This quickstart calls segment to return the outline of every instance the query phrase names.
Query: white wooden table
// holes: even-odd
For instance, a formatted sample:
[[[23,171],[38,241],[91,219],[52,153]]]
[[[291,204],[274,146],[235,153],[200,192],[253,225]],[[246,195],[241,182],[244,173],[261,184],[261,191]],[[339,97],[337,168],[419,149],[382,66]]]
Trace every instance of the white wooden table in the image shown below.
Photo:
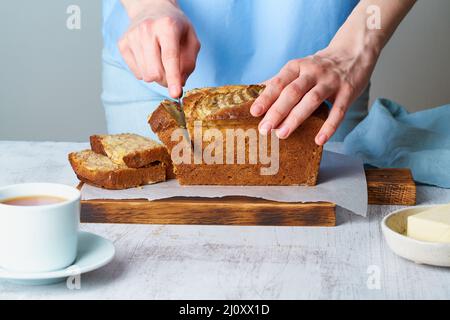
[[[392,206],[371,206],[368,218],[357,217],[347,212],[338,212],[338,226],[334,228],[193,226],[82,224],[82,229],[96,233],[113,241],[116,248],[116,257],[108,266],[81,277],[81,290],[69,290],[64,283],[49,286],[31,287],[16,285],[0,280],[0,299],[93,299],[129,298],[142,299],[362,299],[450,299],[450,269],[438,268],[415,264],[398,257],[389,250],[381,235],[380,220],[389,212],[400,207]],[[0,142],[0,186],[25,182],[56,182],[75,186],[78,182],[67,161],[68,152],[85,148],[88,144],[43,142]],[[450,190],[418,186],[418,204],[450,203]]]

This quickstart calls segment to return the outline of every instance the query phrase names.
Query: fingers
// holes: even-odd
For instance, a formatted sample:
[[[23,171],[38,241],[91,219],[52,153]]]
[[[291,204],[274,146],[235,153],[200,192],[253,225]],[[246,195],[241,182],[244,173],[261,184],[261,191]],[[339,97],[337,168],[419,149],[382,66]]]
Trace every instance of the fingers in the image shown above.
[[[315,139],[316,144],[321,146],[325,144],[331,137],[336,131],[338,127],[343,120],[345,115],[344,109],[340,106],[333,106],[327,119],[320,130]]]
[[[160,61],[159,49],[155,49],[156,42],[148,31],[150,22],[143,22],[142,24],[126,33],[126,35],[119,41],[119,49],[126,63],[137,79],[147,81],[145,82],[156,81],[155,78],[158,78],[159,73],[162,69]]]
[[[137,79],[142,80],[142,76],[135,59],[133,54],[127,43],[124,42],[128,40],[123,39],[119,44],[119,49],[125,62],[128,66],[131,71],[135,76]]]
[[[158,42],[157,42],[155,37],[147,30],[144,31],[149,35],[145,38],[149,40],[142,41],[143,54],[144,58],[144,67],[143,80],[147,82],[156,82],[163,86],[167,85],[164,74],[164,69],[161,60],[161,53]]]
[[[190,74],[195,70],[197,57],[201,47],[200,43],[197,38],[194,30],[190,29],[187,34],[183,43],[180,57],[182,84],[184,86],[186,81]]]
[[[194,70],[197,57],[200,48],[200,44],[191,24],[187,21],[183,19],[170,17],[165,17],[157,20],[153,20],[149,19],[142,22],[128,31],[124,37],[119,41],[119,48],[124,60],[137,79],[149,82],[156,82],[169,88],[169,94],[174,98],[180,97],[182,93],[182,89],[188,77]]]
[[[325,144],[336,131],[342,121],[349,106],[359,93],[360,88],[368,81],[364,78],[371,75],[367,73],[361,75],[352,73],[340,66],[339,61],[318,55],[314,55],[303,59],[294,60],[288,63],[277,76],[267,82],[266,88],[255,101],[250,111],[254,117],[266,113],[259,126],[259,134],[267,134],[270,130],[275,130],[278,138],[283,139],[287,138],[326,100],[335,101],[330,114],[315,138],[315,142],[319,145]]]
[[[266,87],[261,94],[255,101],[251,107],[250,111],[252,115],[256,117],[261,115],[265,113],[278,98],[285,87],[293,81],[299,76],[299,66],[295,66],[289,62],[280,72],[279,74],[270,80],[266,83]]]
[[[289,114],[291,110],[303,97],[314,85],[314,80],[307,76],[301,76],[284,88],[278,98],[269,109],[261,122],[259,127],[261,134],[267,134],[271,130],[277,128],[281,121]]]
[[[129,50],[131,51],[137,66],[138,71],[139,75],[138,79],[143,80],[145,76],[146,72],[146,66],[143,49],[141,43],[139,39],[139,35],[135,32],[127,35],[128,43]]]
[[[176,31],[172,30],[173,31],[168,31],[160,36],[158,38],[161,49],[161,54],[162,62],[165,72],[166,79],[168,86],[169,90],[169,94],[174,98],[178,98],[182,93],[182,82],[180,68],[180,38]]]
[[[281,139],[285,139],[307,119],[324,101],[334,93],[334,89],[331,87],[323,84],[319,84],[309,91],[294,108],[290,111],[288,115],[283,122],[276,131],[276,135]]]
[[[350,91],[344,88],[340,90],[332,107],[329,115],[327,119],[319,131],[315,139],[316,145],[324,145],[334,134],[341,123],[344,119],[346,112],[351,103],[352,95]]]

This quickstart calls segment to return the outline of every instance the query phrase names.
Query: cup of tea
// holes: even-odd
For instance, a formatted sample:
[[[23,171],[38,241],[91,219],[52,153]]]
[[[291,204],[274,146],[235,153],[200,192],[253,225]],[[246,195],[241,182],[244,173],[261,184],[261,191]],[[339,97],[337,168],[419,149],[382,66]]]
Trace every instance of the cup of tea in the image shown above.
[[[80,209],[80,192],[75,188],[65,185],[49,183],[27,183],[7,186],[0,188],[0,267],[9,270],[19,272],[42,272],[58,270],[69,266],[75,261],[77,252],[78,233]]]

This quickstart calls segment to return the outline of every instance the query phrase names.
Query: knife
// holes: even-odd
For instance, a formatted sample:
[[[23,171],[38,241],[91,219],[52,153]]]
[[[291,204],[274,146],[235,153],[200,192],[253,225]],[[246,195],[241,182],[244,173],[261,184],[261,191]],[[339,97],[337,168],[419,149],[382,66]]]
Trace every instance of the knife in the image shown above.
[[[182,127],[186,129],[186,122],[183,107],[182,102],[182,98],[184,91],[182,87],[182,91],[180,97],[179,96],[176,100],[179,106],[180,106],[181,112],[180,114],[182,123]],[[190,140],[189,136],[186,130],[184,133],[184,134],[187,141],[191,141]]]
[[[180,106],[182,109],[182,98],[184,91],[182,87],[182,91],[180,97],[178,97],[177,102]]]

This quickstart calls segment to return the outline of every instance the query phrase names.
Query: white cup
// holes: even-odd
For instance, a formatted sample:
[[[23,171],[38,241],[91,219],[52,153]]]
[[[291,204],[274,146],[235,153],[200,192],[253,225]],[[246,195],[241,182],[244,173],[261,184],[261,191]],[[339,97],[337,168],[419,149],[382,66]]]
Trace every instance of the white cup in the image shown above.
[[[48,183],[25,183],[0,188],[0,267],[8,270],[20,272],[44,272],[62,269],[72,264],[76,260],[80,209],[80,192],[75,188],[64,185]],[[63,198],[65,201],[47,205],[25,206],[1,204],[1,202],[10,198],[34,196],[51,196]]]

